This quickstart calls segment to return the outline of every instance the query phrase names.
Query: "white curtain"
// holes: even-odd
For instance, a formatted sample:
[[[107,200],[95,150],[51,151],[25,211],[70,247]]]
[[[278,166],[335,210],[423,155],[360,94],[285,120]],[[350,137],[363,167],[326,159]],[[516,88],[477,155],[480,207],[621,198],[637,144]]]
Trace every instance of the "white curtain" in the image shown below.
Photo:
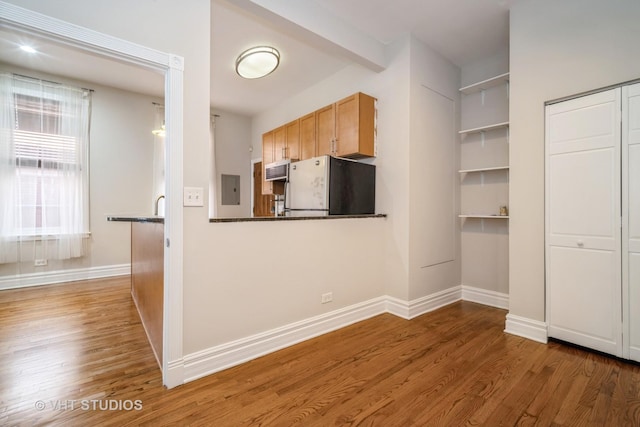
[[[217,177],[216,156],[215,135],[215,115],[210,115],[210,142],[209,146],[210,152],[210,165],[211,163],[209,181],[209,214],[210,218],[216,218],[218,213],[217,192],[217,188],[218,184]]]
[[[2,189],[0,197],[0,262],[19,262],[37,259],[66,259],[84,256],[89,230],[89,202],[88,197],[89,173],[89,128],[91,109],[91,91],[9,74],[1,74],[0,79],[1,104],[0,177]]]

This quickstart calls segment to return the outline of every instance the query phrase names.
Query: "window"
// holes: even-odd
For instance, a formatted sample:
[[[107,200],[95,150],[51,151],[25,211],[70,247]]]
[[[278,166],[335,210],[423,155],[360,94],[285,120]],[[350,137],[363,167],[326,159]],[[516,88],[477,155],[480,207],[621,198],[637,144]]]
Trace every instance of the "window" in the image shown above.
[[[60,242],[58,254],[52,257],[62,259],[83,255],[81,239],[89,233],[88,176],[89,127],[91,104],[91,95],[89,91],[19,76],[2,74],[0,78],[2,97],[0,155],[1,164],[0,177],[2,188],[0,201],[4,208],[0,210],[0,243],[28,238],[53,239]]]

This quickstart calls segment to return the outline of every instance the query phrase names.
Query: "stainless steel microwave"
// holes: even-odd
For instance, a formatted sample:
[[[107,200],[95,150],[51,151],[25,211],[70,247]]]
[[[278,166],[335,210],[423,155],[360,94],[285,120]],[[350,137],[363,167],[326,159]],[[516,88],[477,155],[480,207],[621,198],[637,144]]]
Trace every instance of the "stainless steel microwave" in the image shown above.
[[[289,175],[289,171],[290,159],[285,159],[265,165],[265,181],[286,181]]]

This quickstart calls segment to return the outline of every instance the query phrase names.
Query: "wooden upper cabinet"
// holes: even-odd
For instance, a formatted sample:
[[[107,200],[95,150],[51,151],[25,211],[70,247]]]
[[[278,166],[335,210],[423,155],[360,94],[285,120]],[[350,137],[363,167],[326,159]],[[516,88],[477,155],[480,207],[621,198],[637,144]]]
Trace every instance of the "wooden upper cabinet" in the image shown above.
[[[335,105],[335,132],[334,155],[341,157],[371,157],[375,156],[376,112],[375,98],[362,93],[358,93],[338,101]]]
[[[262,173],[263,177],[266,176],[264,167],[268,164],[276,161],[276,141],[277,129],[263,134],[262,139]],[[273,194],[284,194],[284,189],[282,182],[265,181],[263,178],[262,185],[262,195]],[[282,126],[282,133],[284,136],[284,129]]]
[[[319,156],[324,155],[330,155],[334,154],[335,132],[335,103],[316,111],[315,115],[317,150],[316,154]]]
[[[286,136],[285,127],[281,126],[273,131],[273,142],[274,152],[273,161],[278,161],[286,158]]]
[[[272,131],[273,132],[274,158],[273,162],[287,159],[294,160],[300,160],[300,133],[299,120],[295,120]]]
[[[266,132],[262,137],[262,176],[265,177],[265,165],[274,162],[274,131]],[[273,194],[273,190],[272,183],[264,180],[262,182],[262,194]]]
[[[301,159],[300,154],[300,119],[297,119],[289,123],[284,126],[285,130],[285,137],[286,143],[285,154],[285,158],[296,161]]]
[[[305,116],[304,116],[299,119],[300,135],[300,160],[304,160],[316,156],[316,126],[315,113],[311,113]]]
[[[376,121],[376,99],[363,93],[357,93],[286,124],[263,135],[263,176],[264,166],[275,161],[287,159],[294,161],[307,159],[315,156],[328,155],[353,158],[370,157],[375,157]],[[283,194],[284,187],[282,181],[274,182],[263,181],[262,194]]]

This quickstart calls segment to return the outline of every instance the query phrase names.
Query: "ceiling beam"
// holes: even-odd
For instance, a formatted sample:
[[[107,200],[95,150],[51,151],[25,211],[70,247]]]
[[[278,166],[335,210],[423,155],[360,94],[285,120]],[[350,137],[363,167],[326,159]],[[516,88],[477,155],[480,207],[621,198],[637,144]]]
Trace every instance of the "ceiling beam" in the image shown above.
[[[347,23],[312,1],[308,2],[272,0],[232,0],[233,4],[242,8],[277,25],[280,29],[293,35],[298,39],[306,42],[331,54],[343,56],[376,72],[384,70],[387,66],[387,61],[385,55],[385,45],[350,26]]]

